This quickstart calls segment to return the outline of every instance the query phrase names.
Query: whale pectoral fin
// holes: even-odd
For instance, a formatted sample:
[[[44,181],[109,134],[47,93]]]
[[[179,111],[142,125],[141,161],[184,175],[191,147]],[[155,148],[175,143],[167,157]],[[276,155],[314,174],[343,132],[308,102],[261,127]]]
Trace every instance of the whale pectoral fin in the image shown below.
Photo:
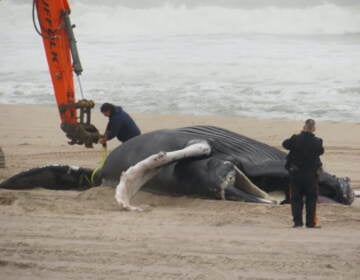
[[[122,173],[119,183],[116,188],[115,198],[122,208],[128,210],[140,210],[135,207],[131,206],[130,201],[133,196],[138,192],[143,185],[160,172],[161,168],[168,164],[185,158],[209,155],[211,151],[210,145],[205,141],[197,141],[192,144],[191,143],[186,147],[180,150],[168,152],[162,152],[152,155],[132,166]]]
[[[119,205],[121,209],[128,210],[143,210],[137,207],[131,206],[130,202],[131,198],[135,195],[144,184],[158,173],[161,169],[161,167],[154,167],[154,169],[150,169],[149,165],[152,161],[156,160],[155,157],[158,159],[163,156],[161,152],[159,154],[151,156],[148,158],[131,167],[126,171],[122,173],[119,184],[117,185],[115,193],[115,198]]]
[[[249,180],[249,179],[239,168],[234,165],[234,168],[236,172],[236,179],[235,186],[227,189],[230,195],[236,195],[240,197],[243,197],[245,201],[253,202],[257,202],[273,204],[277,204],[277,201],[274,199],[268,194],[262,190]]]

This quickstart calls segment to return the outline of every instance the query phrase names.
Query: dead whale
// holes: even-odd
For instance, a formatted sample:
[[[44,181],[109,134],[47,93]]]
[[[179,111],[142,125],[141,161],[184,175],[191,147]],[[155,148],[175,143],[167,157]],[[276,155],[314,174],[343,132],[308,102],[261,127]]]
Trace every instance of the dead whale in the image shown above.
[[[215,126],[194,126],[185,128],[159,130],[140,135],[120,145],[109,154],[102,168],[92,175],[95,179],[90,183],[92,170],[79,168],[78,172],[71,173],[65,168],[61,171],[57,170],[56,175],[47,183],[48,174],[43,178],[34,174],[39,174],[39,169],[29,170],[6,180],[0,184],[2,188],[17,188],[29,186],[56,189],[84,189],[101,184],[117,188],[116,197],[121,206],[131,209],[130,200],[139,188],[149,191],[171,194],[197,195],[202,197],[265,203],[275,203],[267,192],[279,190],[287,192],[289,181],[288,171],[284,168],[286,154],[281,150],[242,135]],[[319,194],[337,202],[349,205],[354,201],[354,194],[348,178],[339,178],[326,172],[322,171],[319,177]],[[39,168],[48,172],[55,172],[55,166]],[[67,183],[69,176],[73,178],[74,184]],[[28,179],[31,183],[24,186]]]

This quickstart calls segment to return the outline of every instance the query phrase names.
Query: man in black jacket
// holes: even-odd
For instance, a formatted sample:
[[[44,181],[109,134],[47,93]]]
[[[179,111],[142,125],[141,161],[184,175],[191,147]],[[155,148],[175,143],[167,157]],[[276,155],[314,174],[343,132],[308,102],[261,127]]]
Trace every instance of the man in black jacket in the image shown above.
[[[289,172],[290,178],[290,199],[293,218],[294,223],[294,227],[302,227],[303,223],[302,212],[304,203],[303,199],[305,196],[306,214],[306,226],[312,228],[317,227],[316,205],[318,194],[318,174],[321,168],[322,164],[319,157],[324,153],[323,143],[321,138],[319,138],[314,135],[315,129],[315,121],[311,119],[307,119],[301,133],[293,136],[282,143],[284,148],[290,151],[287,157],[286,168]]]
[[[104,137],[100,138],[99,143],[104,144],[109,140],[114,139],[112,138],[117,137],[119,141],[124,142],[131,138],[141,134],[140,130],[133,119],[131,118],[129,114],[124,111],[120,106],[116,106],[110,103],[104,103],[100,109],[104,116],[108,117],[109,121],[105,132]]]

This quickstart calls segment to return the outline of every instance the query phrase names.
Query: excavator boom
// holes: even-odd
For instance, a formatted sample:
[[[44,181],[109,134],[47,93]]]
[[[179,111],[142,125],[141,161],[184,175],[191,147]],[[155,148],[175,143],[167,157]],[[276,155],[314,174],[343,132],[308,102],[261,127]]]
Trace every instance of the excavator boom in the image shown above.
[[[54,91],[56,100],[60,115],[62,129],[70,140],[69,144],[85,144],[86,147],[92,147],[92,143],[97,143],[100,136],[99,132],[91,123],[90,114],[91,110],[94,106],[94,101],[83,99],[76,103],[73,76],[73,71],[77,75],[81,75],[82,69],[76,45],[76,42],[73,31],[74,26],[70,23],[70,8],[67,0],[33,0],[33,16],[35,19],[35,9],[40,27],[39,33],[42,37]],[[77,110],[81,111],[78,119]]]

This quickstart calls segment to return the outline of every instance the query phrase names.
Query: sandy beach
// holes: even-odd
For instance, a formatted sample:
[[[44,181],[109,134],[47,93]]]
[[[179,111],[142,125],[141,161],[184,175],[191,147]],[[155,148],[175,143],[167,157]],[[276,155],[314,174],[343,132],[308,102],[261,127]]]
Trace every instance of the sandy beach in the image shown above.
[[[360,207],[359,198],[350,206],[334,204],[320,204],[317,209],[322,229],[293,229],[289,205],[273,206],[249,203],[199,199],[191,197],[169,197],[140,192],[135,197],[134,204],[147,206],[148,212],[130,212],[120,211],[114,199],[114,189],[98,187],[83,192],[71,191],[54,191],[42,189],[12,191],[0,189],[0,279],[234,279],[358,279],[360,272]],[[55,106],[19,105],[0,105],[0,145],[5,155],[6,167],[0,170],[0,181],[22,171],[35,167],[51,164],[63,164],[94,168],[98,166],[102,152],[100,145],[91,150],[80,146],[68,146],[66,138],[59,126],[59,117]],[[153,115],[133,113],[134,117],[143,132],[159,129],[201,124],[215,125],[237,132],[279,148],[283,139],[300,130],[303,121],[245,119],[214,116]],[[325,170],[338,176],[351,177],[353,189],[360,190],[360,123],[318,122],[317,135],[324,139],[325,154],[322,158]],[[93,123],[103,132],[107,120],[96,110],[93,114]],[[110,151],[120,143],[113,139],[109,144]]]

